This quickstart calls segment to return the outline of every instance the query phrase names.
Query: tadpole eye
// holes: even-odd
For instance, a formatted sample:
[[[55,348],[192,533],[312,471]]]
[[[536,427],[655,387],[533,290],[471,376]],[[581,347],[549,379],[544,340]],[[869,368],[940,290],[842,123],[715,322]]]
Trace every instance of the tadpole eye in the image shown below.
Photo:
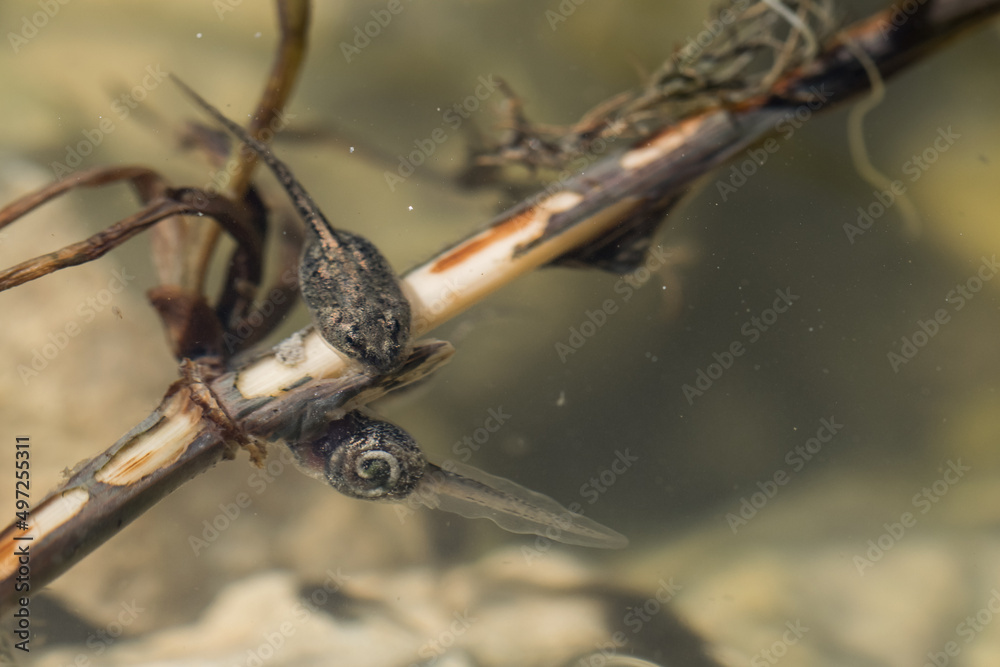
[[[326,464],[326,476],[329,483],[340,492],[352,497],[375,500],[396,500],[404,497],[414,490],[426,467],[426,461],[421,451],[411,436],[401,429],[389,423],[371,419],[358,413],[353,413],[344,418],[353,422],[348,429],[337,428],[338,441],[331,443]]]

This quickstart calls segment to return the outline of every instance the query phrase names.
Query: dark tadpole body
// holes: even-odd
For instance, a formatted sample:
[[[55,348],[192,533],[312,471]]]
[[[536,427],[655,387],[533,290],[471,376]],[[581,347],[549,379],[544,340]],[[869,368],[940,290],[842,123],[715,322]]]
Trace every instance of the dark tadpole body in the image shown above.
[[[335,229],[326,219],[318,207],[287,166],[273,155],[266,145],[255,139],[239,125],[228,119],[175,77],[175,82],[200,106],[231,133],[253,150],[275,175],[293,202],[300,216],[311,232],[304,248],[299,267],[300,290],[315,325],[326,342],[342,353],[383,374],[400,366],[409,344],[411,312],[409,304],[389,263],[371,242],[358,235]]]
[[[387,373],[400,365],[408,345],[411,315],[410,307],[389,264],[373,244],[363,237],[342,231],[332,233],[337,242],[331,245],[328,239],[313,239],[304,247],[299,266],[300,289],[314,324],[323,338],[337,349],[382,373]]]

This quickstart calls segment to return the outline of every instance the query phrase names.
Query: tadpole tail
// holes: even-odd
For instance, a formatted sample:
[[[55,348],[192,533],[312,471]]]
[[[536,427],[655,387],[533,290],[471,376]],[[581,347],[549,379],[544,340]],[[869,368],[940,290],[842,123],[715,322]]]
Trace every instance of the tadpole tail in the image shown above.
[[[625,536],[578,513],[572,512],[551,498],[510,481],[461,464],[450,464],[447,470],[433,464],[429,464],[413,495],[429,507],[455,513],[467,518],[488,518],[504,529],[518,534],[536,534],[562,543],[586,547],[618,549],[627,546],[628,540]]]
[[[314,231],[322,237],[323,231],[319,228],[320,224],[331,231],[332,227],[306,190],[296,179],[287,165],[277,158],[265,144],[255,138],[244,128],[224,115],[176,76],[170,73],[170,78],[192,100],[230,133],[253,150],[275,175],[292,200],[298,212],[305,222],[313,227]]]

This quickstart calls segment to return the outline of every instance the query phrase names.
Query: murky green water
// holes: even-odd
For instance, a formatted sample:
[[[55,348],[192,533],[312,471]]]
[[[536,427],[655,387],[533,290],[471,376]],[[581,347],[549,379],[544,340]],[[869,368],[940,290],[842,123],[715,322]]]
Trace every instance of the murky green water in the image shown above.
[[[433,459],[457,458],[550,495],[632,538],[624,552],[597,552],[506,534],[489,523],[427,512],[402,519],[392,507],[351,501],[277,463],[265,476],[239,457],[188,483],[56,582],[35,610],[37,664],[193,664],[498,665],[562,665],[588,654],[643,657],[663,665],[755,664],[994,665],[1000,655],[997,556],[999,317],[996,272],[1000,31],[994,23],[894,79],[866,125],[873,164],[903,185],[923,222],[919,236],[908,233],[898,203],[887,204],[852,168],[846,141],[847,107],[787,125],[765,163],[743,181],[727,167],[706,180],[657,237],[668,262],[636,289],[605,273],[550,269],[523,278],[434,333],[459,349],[452,363],[427,383],[379,404],[378,410],[413,433]],[[639,79],[703,27],[703,3],[582,3],[553,29],[546,14],[557,2],[404,3],[368,45],[345,49],[386,2],[317,8],[309,58],[288,116],[304,137],[339,129],[348,142],[279,142],[279,150],[335,223],[371,237],[399,270],[414,265],[516,202],[511,192],[461,193],[431,176],[456,172],[466,155],[468,121],[453,131],[444,115],[491,75],[503,75],[539,122],[566,123]],[[246,2],[219,16],[220,3],[69,2],[23,43],[0,45],[0,191],[4,202],[51,180],[81,140],[95,145],[79,166],[137,163],[156,168],[179,184],[206,184],[205,164],[175,147],[176,131],[196,113],[160,72],[175,72],[232,117],[241,119],[262,89],[275,38],[273,7]],[[32,435],[36,497],[56,485],[61,470],[101,451],[151,411],[177,373],[144,292],[155,283],[146,240],[138,239],[98,261],[0,295],[4,363],[0,365],[0,436]],[[68,197],[0,234],[0,263],[6,266],[84,237],[135,208],[124,187]],[[403,155],[441,126],[449,133],[417,175],[390,190],[374,152]],[[70,322],[81,330],[37,376],[23,380],[18,368]],[[2,31],[20,34],[39,3],[0,5]],[[213,539],[206,529],[241,492],[254,500]],[[488,130],[497,93],[467,119]],[[124,268],[128,286],[105,304],[99,295]],[[844,228],[859,222],[859,206],[875,218],[863,235]],[[0,508],[13,507],[13,482],[0,481]],[[862,17],[880,3],[850,3],[844,15]],[[300,308],[285,333],[307,322]],[[267,178],[269,201],[285,202]],[[594,315],[610,299],[614,313]]]

